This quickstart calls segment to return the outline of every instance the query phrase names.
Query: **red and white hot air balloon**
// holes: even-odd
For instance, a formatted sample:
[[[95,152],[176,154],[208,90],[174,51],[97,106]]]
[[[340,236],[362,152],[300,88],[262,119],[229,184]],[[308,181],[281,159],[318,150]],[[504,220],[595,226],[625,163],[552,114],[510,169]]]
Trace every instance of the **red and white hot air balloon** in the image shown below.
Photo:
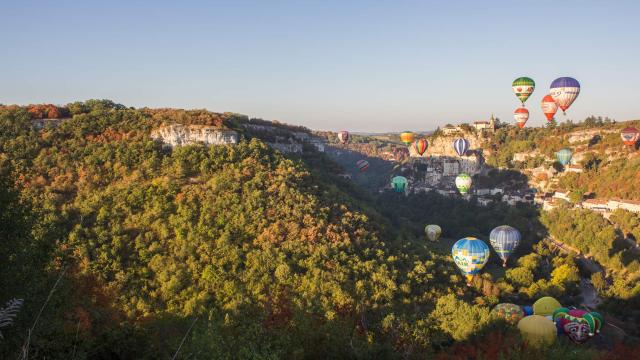
[[[557,104],[551,95],[547,95],[543,97],[541,105],[542,110],[546,117],[549,122],[553,121],[555,115],[558,109],[558,105]]]
[[[640,131],[634,127],[627,127],[621,131],[621,138],[624,144],[628,146],[635,146],[638,141],[639,139],[640,141]]]
[[[517,126],[522,129],[525,125],[528,120],[529,116],[529,112],[526,108],[522,107],[518,108],[514,111],[514,116],[516,123]]]

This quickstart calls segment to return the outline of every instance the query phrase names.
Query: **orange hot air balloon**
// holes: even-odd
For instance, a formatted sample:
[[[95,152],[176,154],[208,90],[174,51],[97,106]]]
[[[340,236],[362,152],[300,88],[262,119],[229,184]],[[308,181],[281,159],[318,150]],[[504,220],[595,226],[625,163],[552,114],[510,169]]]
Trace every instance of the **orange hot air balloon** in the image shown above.
[[[546,117],[549,122],[553,120],[556,113],[558,109],[558,105],[557,104],[551,95],[546,95],[542,100],[541,106],[542,110]]]
[[[526,108],[522,107],[521,108],[517,108],[514,112],[514,116],[516,123],[517,126],[522,129],[525,125],[528,120],[529,116],[529,112]]]
[[[406,131],[400,134],[400,140],[408,146],[414,141],[414,135],[412,132]]]

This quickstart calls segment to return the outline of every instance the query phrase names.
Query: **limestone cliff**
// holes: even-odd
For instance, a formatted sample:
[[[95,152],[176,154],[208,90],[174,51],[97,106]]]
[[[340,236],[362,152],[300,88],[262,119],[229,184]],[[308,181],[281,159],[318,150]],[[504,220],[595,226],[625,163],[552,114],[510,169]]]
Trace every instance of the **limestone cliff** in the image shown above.
[[[238,132],[231,130],[227,130],[207,125],[191,125],[173,124],[163,126],[153,130],[151,133],[151,137],[164,143],[173,146],[177,146],[198,143],[203,143],[209,145],[237,144],[238,140]]]

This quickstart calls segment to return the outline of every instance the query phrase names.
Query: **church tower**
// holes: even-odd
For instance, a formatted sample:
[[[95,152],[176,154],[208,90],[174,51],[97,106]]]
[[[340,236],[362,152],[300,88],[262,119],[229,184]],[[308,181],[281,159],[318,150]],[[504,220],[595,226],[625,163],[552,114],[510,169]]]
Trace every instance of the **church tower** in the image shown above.
[[[495,131],[496,127],[495,125],[495,121],[494,114],[492,114],[490,118],[489,124],[492,131]]]

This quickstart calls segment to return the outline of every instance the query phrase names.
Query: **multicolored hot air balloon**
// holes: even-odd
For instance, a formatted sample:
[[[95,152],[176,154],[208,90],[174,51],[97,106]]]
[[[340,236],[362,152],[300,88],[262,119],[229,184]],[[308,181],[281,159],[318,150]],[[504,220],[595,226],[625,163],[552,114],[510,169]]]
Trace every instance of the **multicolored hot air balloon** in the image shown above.
[[[567,110],[578,96],[580,92],[580,86],[579,82],[575,79],[570,77],[560,77],[552,82],[550,89],[550,94],[554,100],[563,112],[565,115]]]
[[[628,146],[635,146],[640,138],[640,131],[634,127],[627,127],[621,131],[621,138],[624,144]]]
[[[522,107],[518,108],[514,111],[514,118],[518,127],[522,129],[525,125],[529,118],[529,112],[526,108]]]
[[[425,231],[426,235],[429,240],[434,242],[438,240],[441,235],[442,231],[441,227],[437,225],[433,224],[430,224],[425,227]]]
[[[549,122],[553,121],[553,120],[558,108],[557,104],[551,95],[547,95],[542,98],[541,106],[542,110],[546,117]]]
[[[361,173],[362,173],[368,170],[370,164],[369,163],[367,160],[361,159],[363,160],[358,160],[356,163],[356,165]]]
[[[348,131],[343,130],[338,133],[338,137],[339,141],[343,144],[346,144],[349,140],[350,135]]]
[[[461,195],[467,194],[470,189],[472,184],[472,180],[471,176],[465,173],[462,173],[457,176],[455,180],[455,184]]]
[[[397,176],[391,179],[391,186],[394,191],[400,193],[401,193],[405,192],[408,184],[408,180],[405,177],[401,176]]]
[[[570,163],[572,156],[572,151],[568,148],[564,148],[556,152],[556,157],[558,161],[559,162],[564,166],[565,166]]]
[[[421,156],[426,152],[428,145],[428,143],[426,139],[420,139],[416,141],[412,144],[412,148],[415,153]]]
[[[415,137],[413,133],[408,131],[407,131],[400,134],[400,139],[404,144],[408,146],[413,142]]]
[[[492,315],[502,319],[513,325],[519,322],[525,315],[525,313],[522,308],[518,305],[510,303],[500,303],[495,306],[491,311]]]
[[[502,225],[493,229],[490,234],[490,243],[503,262],[503,266],[506,267],[507,261],[509,257],[519,244],[521,239],[521,233],[516,229],[507,225]]]
[[[467,237],[457,241],[452,248],[452,254],[453,260],[467,279],[467,283],[469,284],[475,274],[479,273],[488,261],[490,254],[489,248],[483,241],[473,237]]]
[[[459,156],[462,156],[466,154],[470,147],[470,143],[467,139],[463,138],[457,138],[459,139],[454,140],[453,145],[454,149]]]
[[[562,306],[556,299],[552,297],[547,296],[539,299],[533,304],[533,311],[535,315],[548,316],[552,316],[554,311]]]
[[[514,80],[512,84],[512,87],[515,94],[521,102],[523,106],[526,101],[532,94],[535,88],[535,84],[534,80],[528,77],[521,77]]]
[[[573,341],[577,343],[583,343],[596,334],[599,333],[604,323],[603,317],[598,312],[588,312],[584,310],[577,309],[557,308],[553,314],[553,321],[559,324],[564,333]]]
[[[517,326],[520,331],[523,338],[529,345],[540,348],[554,343],[557,337],[557,328],[553,321],[544,316],[536,315],[531,315],[523,318],[519,321]]]

